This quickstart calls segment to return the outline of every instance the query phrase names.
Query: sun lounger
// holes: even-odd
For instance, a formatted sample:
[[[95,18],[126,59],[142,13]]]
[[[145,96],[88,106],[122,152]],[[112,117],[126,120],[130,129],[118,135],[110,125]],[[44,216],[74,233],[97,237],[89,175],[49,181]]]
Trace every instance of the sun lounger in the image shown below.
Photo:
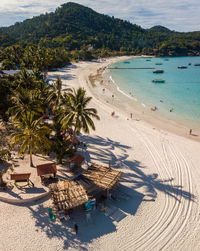
[[[29,187],[31,183],[32,186],[34,186],[33,182],[29,179],[31,174],[32,173],[17,173],[15,174],[11,174],[10,177],[11,175],[11,180],[14,180],[15,181],[15,185],[18,187],[23,187],[28,185]],[[19,186],[18,183],[20,182],[26,182],[26,184],[22,186]]]

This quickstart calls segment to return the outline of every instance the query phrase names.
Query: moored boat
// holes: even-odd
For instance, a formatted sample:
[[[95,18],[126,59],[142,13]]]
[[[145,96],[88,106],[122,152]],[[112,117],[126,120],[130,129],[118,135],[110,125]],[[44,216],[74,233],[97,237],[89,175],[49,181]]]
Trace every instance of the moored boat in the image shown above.
[[[151,81],[154,83],[165,83],[165,80],[161,79],[155,79]]]
[[[130,62],[128,61],[124,61],[124,64],[130,64]]]
[[[196,64],[193,65],[195,66],[200,66],[200,63],[196,63]]]
[[[155,65],[162,65],[162,63],[155,63]]]
[[[164,70],[154,70],[153,73],[164,73]]]
[[[178,66],[178,69],[187,69],[189,67],[185,66]]]

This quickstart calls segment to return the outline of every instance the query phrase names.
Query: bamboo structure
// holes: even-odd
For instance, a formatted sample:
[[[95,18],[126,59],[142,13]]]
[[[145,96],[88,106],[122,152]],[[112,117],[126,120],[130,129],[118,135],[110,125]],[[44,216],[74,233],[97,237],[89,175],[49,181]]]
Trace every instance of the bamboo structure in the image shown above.
[[[101,166],[94,164],[93,163],[84,173],[83,171],[82,175],[89,180],[94,184],[100,188],[105,190],[109,190],[113,188],[113,187],[117,185],[121,177],[122,173],[122,172],[113,169],[113,168]]]
[[[85,189],[84,189],[82,185],[75,181],[60,181],[56,184],[52,184],[49,186],[53,203],[53,207],[55,211],[57,211],[68,210],[82,205],[86,202],[88,201],[88,196]]]
[[[113,168],[101,166],[94,164],[85,171],[75,180],[65,181],[60,181],[56,184],[52,184],[49,186],[51,194],[51,197],[53,201],[53,209],[58,212],[60,211],[72,209],[76,207],[80,206],[86,203],[89,199],[94,197],[96,192],[106,191],[107,193],[116,186],[117,186],[121,177],[122,172],[113,169]]]

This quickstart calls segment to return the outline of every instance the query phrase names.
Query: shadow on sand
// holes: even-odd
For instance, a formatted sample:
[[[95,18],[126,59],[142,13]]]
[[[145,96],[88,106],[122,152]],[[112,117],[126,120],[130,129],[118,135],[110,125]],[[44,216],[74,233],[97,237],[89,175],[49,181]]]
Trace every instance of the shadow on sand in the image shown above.
[[[128,155],[127,150],[131,147],[121,144],[108,138],[96,137],[87,136],[87,137],[82,136],[81,139],[88,147],[90,149],[86,156],[88,162],[94,162],[97,160],[105,164],[112,162],[112,166],[115,168],[126,168],[126,173],[123,175],[121,184],[112,199],[107,201],[106,206],[107,208],[104,212],[99,209],[92,211],[90,222],[87,222],[85,213],[79,209],[75,210],[74,211],[70,220],[61,222],[50,222],[48,214],[48,208],[43,205],[33,206],[29,207],[35,220],[36,227],[45,232],[48,238],[57,238],[63,241],[63,249],[67,249],[70,247],[82,250],[87,250],[86,246],[93,240],[102,236],[116,231],[116,223],[123,219],[128,215],[135,215],[142,201],[146,201],[146,196],[150,197],[154,202],[158,192],[164,193],[181,203],[184,200],[194,201],[195,196],[189,192],[184,190],[182,186],[174,184],[174,178],[169,178],[165,180],[160,179],[158,173],[145,174],[145,167],[138,161],[132,161],[128,160]],[[121,149],[122,154],[120,156],[116,156],[113,152],[115,148]],[[78,224],[79,230],[78,235],[75,234],[74,228],[74,224]],[[141,187],[145,190],[144,194],[135,191]],[[103,146],[100,150],[99,146]]]
[[[74,248],[81,250],[87,250],[86,246],[94,239],[98,238],[116,231],[116,226],[115,222],[118,222],[125,218],[128,215],[134,215],[142,201],[143,195],[129,188],[125,188],[126,190],[126,198],[115,200],[108,200],[106,203],[106,210],[102,211],[100,207],[90,213],[90,219],[88,222],[85,212],[79,208],[74,210],[69,221],[58,221],[54,222],[50,221],[48,213],[48,208],[43,205],[39,205],[36,207],[29,207],[35,220],[36,227],[45,232],[48,238],[57,238],[63,241],[63,249]],[[79,228],[78,235],[75,234],[74,225],[77,224]],[[123,185],[119,190],[123,189]],[[130,197],[127,193],[129,191]]]

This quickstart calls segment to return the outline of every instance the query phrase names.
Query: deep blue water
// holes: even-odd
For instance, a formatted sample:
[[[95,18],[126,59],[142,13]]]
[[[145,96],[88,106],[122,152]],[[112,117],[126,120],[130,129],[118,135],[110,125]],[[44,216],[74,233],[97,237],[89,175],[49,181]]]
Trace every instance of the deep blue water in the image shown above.
[[[111,65],[114,67],[155,67],[155,69],[160,69],[164,70],[164,74],[155,74],[152,69],[115,69],[111,70],[111,74],[112,78],[121,90],[125,93],[131,96],[139,102],[144,104],[148,107],[157,106],[160,112],[167,118],[180,121],[189,126],[194,124],[200,128],[200,66],[195,66],[193,65],[200,62],[200,57],[171,57],[169,58],[135,58],[127,60],[129,63],[125,63],[124,61]],[[165,79],[165,83],[156,84],[151,81],[158,78]],[[178,66],[187,66],[187,69],[178,69]],[[156,65],[157,63],[161,63],[161,65]],[[174,111],[170,112],[171,108]]]

